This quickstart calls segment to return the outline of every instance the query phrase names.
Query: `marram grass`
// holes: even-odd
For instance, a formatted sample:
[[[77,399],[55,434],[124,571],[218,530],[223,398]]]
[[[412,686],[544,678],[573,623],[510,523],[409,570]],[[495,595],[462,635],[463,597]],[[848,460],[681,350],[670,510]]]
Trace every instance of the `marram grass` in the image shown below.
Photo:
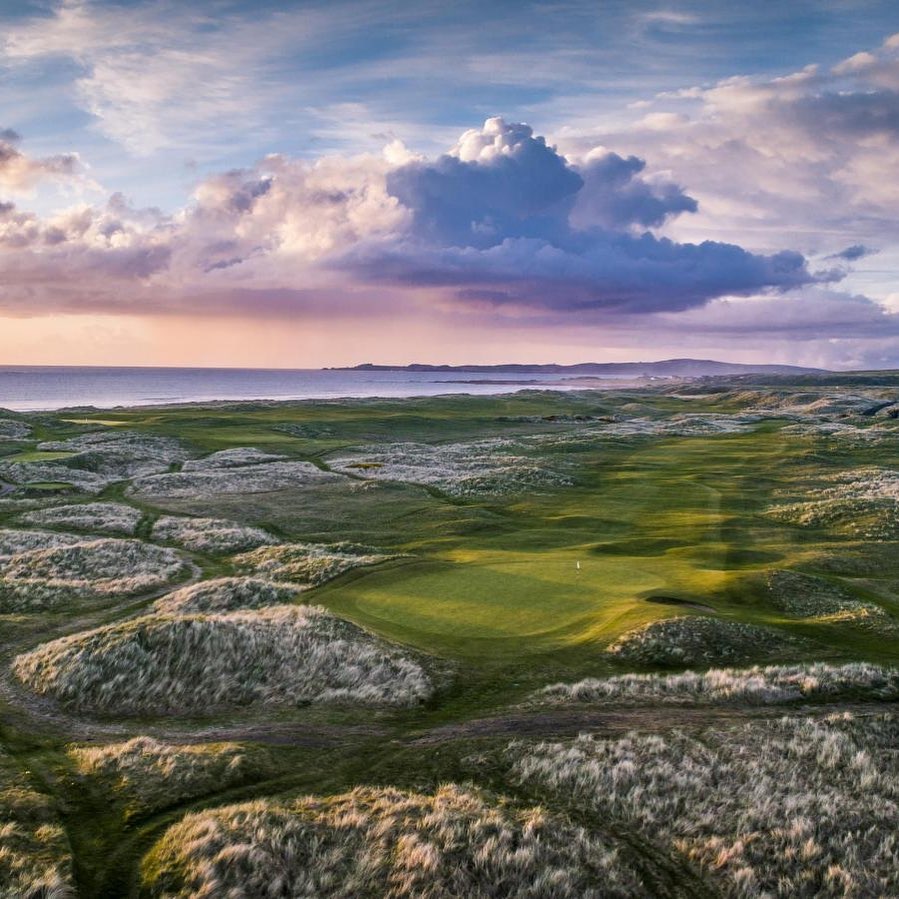
[[[379,897],[427,899],[520,899],[611,899],[646,895],[639,880],[618,850],[608,841],[540,808],[517,810],[474,789],[449,784],[430,795],[391,789],[358,788],[347,794],[323,798],[306,797],[290,801],[263,800],[190,814],[167,831],[143,861],[143,890],[150,897],[272,897]]]
[[[257,611],[243,611],[212,615],[150,615],[52,641],[18,657],[13,662],[14,675],[29,688],[78,710],[123,715],[194,715],[234,706],[295,706],[311,703],[344,703],[380,706],[414,706],[427,698],[432,690],[431,680],[419,663],[398,649],[318,607],[275,606]]]
[[[677,853],[707,879],[716,891],[727,897],[805,899],[884,897],[899,895],[899,759],[896,752],[899,718],[893,713],[856,718],[848,713],[824,719],[790,718],[692,734],[674,731],[664,735],[632,734],[615,740],[585,734],[570,742],[510,745],[509,751],[518,779],[591,809],[604,820],[617,821],[640,832],[662,854]]]

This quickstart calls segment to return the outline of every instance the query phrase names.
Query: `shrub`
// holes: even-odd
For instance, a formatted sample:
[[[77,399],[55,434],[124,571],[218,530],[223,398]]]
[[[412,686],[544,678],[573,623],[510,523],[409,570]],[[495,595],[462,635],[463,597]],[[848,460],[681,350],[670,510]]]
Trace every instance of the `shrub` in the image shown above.
[[[168,830],[143,861],[143,885],[150,896],[309,896],[322,897],[381,896],[432,899],[511,897],[535,899],[594,899],[645,895],[645,887],[608,841],[539,808],[518,811],[471,788],[448,785],[431,796],[392,789],[359,788],[347,794],[323,798],[306,797],[290,801],[257,801],[190,814]]]
[[[294,706],[309,703],[351,703],[388,706],[413,706],[430,696],[431,681],[418,662],[361,629],[317,607],[276,606],[264,609],[215,615],[146,616],[52,641],[14,659],[15,676],[37,693],[51,696],[76,709],[125,715],[161,714],[190,715],[232,706]]]

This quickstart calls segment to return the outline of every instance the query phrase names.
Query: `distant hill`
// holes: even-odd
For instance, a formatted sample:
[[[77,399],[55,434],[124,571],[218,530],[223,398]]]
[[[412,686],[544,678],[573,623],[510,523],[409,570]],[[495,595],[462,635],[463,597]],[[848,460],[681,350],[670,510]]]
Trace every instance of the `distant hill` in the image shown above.
[[[570,365],[550,364],[445,365],[412,364],[408,365],[378,365],[369,363],[337,369],[357,371],[397,371],[445,373],[449,372],[506,374],[548,374],[594,376],[669,377],[696,378],[700,377],[754,374],[781,375],[824,374],[827,370],[785,365],[756,365],[692,359],[672,359],[652,362],[596,363],[583,363]]]

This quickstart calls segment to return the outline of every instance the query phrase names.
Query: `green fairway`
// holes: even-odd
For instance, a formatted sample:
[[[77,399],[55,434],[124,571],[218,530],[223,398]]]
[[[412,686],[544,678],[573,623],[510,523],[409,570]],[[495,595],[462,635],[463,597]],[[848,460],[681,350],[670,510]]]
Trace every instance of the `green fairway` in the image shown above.
[[[6,457],[4,461],[16,463],[43,462],[56,461],[70,457],[75,454],[71,452],[55,451],[42,451],[34,450],[19,453]]]
[[[625,630],[656,618],[692,611],[690,606],[646,601],[649,596],[671,597],[743,620],[764,622],[778,617],[760,601],[753,605],[739,591],[752,573],[799,562],[809,550],[803,539],[753,513],[765,507],[771,475],[804,450],[801,443],[788,441],[771,432],[743,436],[663,440],[608,459],[584,457],[579,488],[522,498],[502,510],[515,524],[494,535],[487,529],[474,540],[417,544],[418,554],[427,549],[436,558],[387,568],[318,589],[314,599],[383,634],[444,655],[475,658],[484,653],[509,658],[584,643],[606,644]]]

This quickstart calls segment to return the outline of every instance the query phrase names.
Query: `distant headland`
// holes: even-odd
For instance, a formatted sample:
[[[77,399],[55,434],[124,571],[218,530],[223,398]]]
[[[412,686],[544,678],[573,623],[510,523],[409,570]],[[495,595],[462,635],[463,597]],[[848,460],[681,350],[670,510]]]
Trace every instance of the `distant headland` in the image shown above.
[[[349,367],[337,367],[326,370],[349,371],[399,371],[433,373],[446,372],[478,373],[541,374],[648,377],[674,377],[691,378],[720,375],[763,374],[824,374],[827,370],[797,366],[773,364],[747,364],[685,358],[646,362],[584,363],[566,365],[560,364],[503,364],[481,365],[436,365],[415,363],[406,365],[398,365],[366,363]]]

